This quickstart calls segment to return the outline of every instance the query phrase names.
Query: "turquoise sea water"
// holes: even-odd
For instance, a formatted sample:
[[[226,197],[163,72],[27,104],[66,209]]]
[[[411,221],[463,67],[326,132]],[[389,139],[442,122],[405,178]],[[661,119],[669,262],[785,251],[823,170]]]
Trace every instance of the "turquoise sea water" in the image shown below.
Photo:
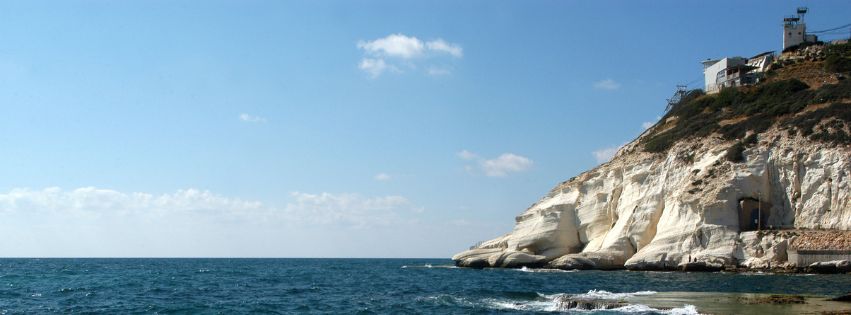
[[[761,274],[602,271],[563,272],[548,270],[495,269],[478,270],[452,267],[450,260],[432,259],[0,259],[0,314],[35,313],[107,313],[339,313],[380,314],[421,313],[426,314],[548,312],[555,311],[553,297],[559,294],[624,295],[674,291],[699,292],[739,292],[837,295],[851,291],[851,275],[781,275]],[[657,310],[639,306],[599,312],[604,313],[691,313],[694,309],[684,306],[673,310]]]

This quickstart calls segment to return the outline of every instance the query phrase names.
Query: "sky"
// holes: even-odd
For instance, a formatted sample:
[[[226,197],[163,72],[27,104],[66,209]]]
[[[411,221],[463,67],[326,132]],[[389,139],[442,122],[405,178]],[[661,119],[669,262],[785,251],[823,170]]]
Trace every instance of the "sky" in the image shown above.
[[[449,257],[477,242],[509,233],[517,216],[557,184],[610,159],[618,147],[630,141],[658,119],[677,84],[702,85],[701,59],[749,55],[781,48],[781,20],[798,6],[809,6],[808,30],[821,30],[848,23],[851,1],[812,1],[780,3],[776,1],[551,1],[80,1],[1,1],[0,11],[0,257]]]

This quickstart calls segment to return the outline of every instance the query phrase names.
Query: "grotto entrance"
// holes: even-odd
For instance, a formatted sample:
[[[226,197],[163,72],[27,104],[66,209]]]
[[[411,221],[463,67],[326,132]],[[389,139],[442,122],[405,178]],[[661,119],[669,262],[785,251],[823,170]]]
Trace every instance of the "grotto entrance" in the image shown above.
[[[739,223],[740,231],[751,231],[765,229],[767,225],[766,224],[770,215],[770,204],[766,203],[754,198],[747,197],[739,200],[738,205]]]

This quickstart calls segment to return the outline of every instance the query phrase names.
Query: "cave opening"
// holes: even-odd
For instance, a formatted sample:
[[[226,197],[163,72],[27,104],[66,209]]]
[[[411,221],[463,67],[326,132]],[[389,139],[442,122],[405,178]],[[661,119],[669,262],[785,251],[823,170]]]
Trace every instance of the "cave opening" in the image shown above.
[[[771,213],[771,208],[769,204],[758,199],[749,197],[746,197],[739,200],[738,205],[739,223],[740,231],[752,231],[764,229],[767,227],[767,223]]]

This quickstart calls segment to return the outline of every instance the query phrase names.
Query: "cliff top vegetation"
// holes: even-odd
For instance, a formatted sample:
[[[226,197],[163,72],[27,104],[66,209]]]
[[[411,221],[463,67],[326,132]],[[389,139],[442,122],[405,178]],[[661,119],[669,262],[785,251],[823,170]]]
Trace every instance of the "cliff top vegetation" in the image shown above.
[[[645,151],[658,153],[665,152],[678,141],[694,137],[705,137],[716,133],[727,140],[737,140],[739,148],[757,143],[758,135],[778,123],[791,134],[798,133],[812,140],[837,145],[851,145],[851,77],[851,44],[825,46],[823,57],[794,60],[777,61],[767,73],[764,82],[754,86],[724,89],[717,94],[707,95],[701,90],[692,90],[668,111],[662,119],[641,140]]]

